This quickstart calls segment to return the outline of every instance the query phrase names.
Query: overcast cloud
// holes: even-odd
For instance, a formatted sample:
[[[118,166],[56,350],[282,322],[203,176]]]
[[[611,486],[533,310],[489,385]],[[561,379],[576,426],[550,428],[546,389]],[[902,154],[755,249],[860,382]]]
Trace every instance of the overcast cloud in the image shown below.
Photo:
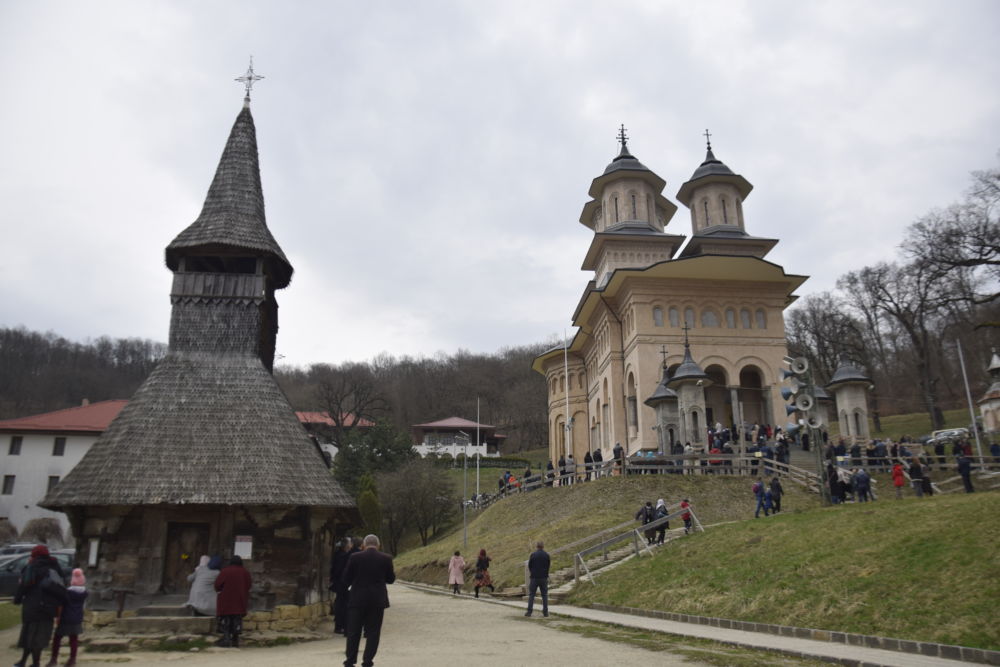
[[[994,1],[778,2],[52,2],[0,2],[0,325],[49,330],[79,341],[103,335],[168,339],[170,273],[163,264],[163,247],[196,218],[244,93],[236,82],[252,52],[261,81],[252,94],[269,226],[296,270],[291,286],[280,293],[279,354],[290,364],[368,359],[379,353],[426,355],[463,349],[484,352],[561,337],[590,274],[579,269],[592,233],[577,221],[591,181],[616,154],[615,129],[625,123],[633,155],[666,180],[669,200],[704,158],[704,129],[710,128],[716,155],[756,186],[745,205],[747,231],[782,240],[768,258],[792,273],[812,275],[799,294],[831,289],[841,273],[892,256],[906,226],[918,216],[960,197],[971,170],[995,166],[1000,142],[1000,4]],[[690,235],[688,210],[681,206],[666,231]]]

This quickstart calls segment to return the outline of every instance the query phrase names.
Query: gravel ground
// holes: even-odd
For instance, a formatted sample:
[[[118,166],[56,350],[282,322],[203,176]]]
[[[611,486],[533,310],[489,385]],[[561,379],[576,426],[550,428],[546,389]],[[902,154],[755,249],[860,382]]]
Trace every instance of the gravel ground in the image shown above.
[[[555,614],[546,619],[539,618],[539,609],[531,619],[523,618],[523,612],[515,608],[479,602],[468,598],[427,593],[394,584],[390,589],[391,608],[387,610],[376,664],[387,667],[423,665],[473,665],[477,667],[535,665],[576,667],[620,664],[695,665],[702,664],[665,652],[653,652],[620,643],[585,637],[548,626],[561,622]],[[345,640],[341,635],[331,639],[272,648],[210,649],[198,652],[139,652],[123,654],[81,654],[77,664],[95,667],[126,664],[138,666],[178,663],[193,667],[271,667],[285,665],[328,667],[343,663]],[[13,648],[20,628],[16,627],[0,633],[0,665],[12,665],[20,656],[20,651]],[[61,652],[61,664],[69,658],[65,645]],[[48,662],[47,651],[41,664]]]

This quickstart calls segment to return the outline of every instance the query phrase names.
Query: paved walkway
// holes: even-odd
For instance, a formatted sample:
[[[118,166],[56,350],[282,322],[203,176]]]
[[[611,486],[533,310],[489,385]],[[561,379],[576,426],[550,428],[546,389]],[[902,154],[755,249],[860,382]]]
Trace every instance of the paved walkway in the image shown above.
[[[479,667],[510,667],[518,665],[543,665],[554,667],[580,667],[592,665],[644,664],[697,666],[702,663],[668,652],[652,652],[620,643],[585,637],[547,627],[561,617],[577,618],[664,633],[731,643],[750,648],[791,651],[814,657],[856,660],[865,664],[907,667],[957,667],[966,663],[897,652],[698,625],[553,604],[548,620],[523,618],[526,602],[483,599],[452,595],[441,589],[398,583],[390,587],[391,608],[387,611],[377,665],[393,667],[420,665],[475,665]],[[273,648],[211,649],[200,652],[140,652],[124,654],[82,654],[78,664],[89,667],[129,664],[138,666],[180,663],[192,667],[271,667],[275,665],[329,666],[342,663],[345,640],[339,636],[332,639]],[[14,647],[19,627],[0,632],[0,664],[12,664],[21,654]],[[64,646],[62,662],[69,656]]]
[[[577,618],[664,633],[723,642],[756,649],[789,651],[819,658],[852,659],[866,664],[899,667],[956,667],[969,664],[964,662],[920,655],[827,642],[707,626],[590,609],[566,605],[552,605],[549,614]],[[488,600],[489,603],[516,608],[520,611],[526,608],[526,602]],[[540,603],[536,600],[536,612]]]

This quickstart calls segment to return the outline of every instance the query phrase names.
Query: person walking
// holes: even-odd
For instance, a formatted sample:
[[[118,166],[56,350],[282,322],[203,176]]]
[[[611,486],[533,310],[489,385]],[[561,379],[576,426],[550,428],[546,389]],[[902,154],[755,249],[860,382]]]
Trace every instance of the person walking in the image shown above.
[[[924,492],[923,481],[924,473],[922,467],[918,458],[914,457],[911,461],[909,469],[909,473],[912,487],[917,498],[918,497],[922,497]]]
[[[364,538],[364,549],[350,557],[343,575],[343,581],[350,590],[345,667],[355,667],[363,628],[366,642],[362,660],[362,666],[372,666],[379,644],[384,612],[390,605],[386,586],[396,581],[392,557],[379,551],[380,541],[376,535],[370,534]]]
[[[665,519],[669,513],[663,498],[658,499],[654,514],[654,520]],[[665,542],[665,533],[669,528],[669,522],[667,521],[657,527],[656,532],[656,544],[661,545]]]
[[[21,619],[22,623],[17,645],[23,652],[20,660],[14,667],[28,667],[27,658],[32,657],[31,667],[39,667],[42,651],[48,646],[52,635],[54,619],[58,612],[59,607],[65,605],[68,598],[63,579],[63,574],[56,560],[50,556],[48,549],[45,545],[36,545],[30,553],[29,561],[22,571],[13,601],[15,605],[21,605]]]
[[[603,476],[603,456],[601,448],[595,449],[592,457],[594,472],[593,479],[598,479]]]
[[[347,587],[342,580],[343,575],[350,557],[353,544],[350,537],[346,537],[338,544],[338,548],[331,561],[329,590],[336,596],[333,605],[334,634],[346,634],[346,627],[348,615],[348,607],[349,593]]]
[[[552,462],[550,459],[547,463],[545,477],[546,475],[546,486],[551,487],[553,486],[555,475],[554,467]]]
[[[615,461],[615,466],[618,470],[619,475],[625,474],[623,469],[625,454],[620,442],[617,441],[613,449],[613,457]]]
[[[864,468],[859,468],[854,477],[854,482],[855,490],[857,494],[859,502],[868,502],[870,496],[871,486],[871,477]]]
[[[67,600],[59,615],[59,619],[52,645],[52,656],[46,667],[56,667],[62,638],[69,637],[70,659],[65,663],[66,667],[75,667],[79,643],[79,636],[82,632],[82,628],[84,613],[84,606],[88,593],[85,586],[86,582],[82,569],[77,568],[72,570],[70,586],[67,590]]]
[[[584,460],[584,466],[585,470],[584,481],[590,481],[593,465],[593,456],[589,450],[585,453]]]
[[[684,498],[680,504],[680,508],[685,512],[680,516],[684,523],[684,531],[686,535],[690,533],[692,522],[692,516],[689,510],[690,506],[689,498]]]
[[[902,499],[902,488],[905,483],[904,472],[902,466],[898,461],[892,466],[892,477],[897,499]]]
[[[487,555],[485,549],[481,549],[478,555],[476,563],[476,571],[474,579],[475,598],[479,598],[479,592],[480,588],[489,588],[491,593],[495,591],[489,571],[490,564],[492,559]]]
[[[461,557],[460,552],[456,550],[450,560],[448,568],[449,576],[449,584],[452,588],[452,593],[457,595],[461,592],[461,588],[464,583],[464,573],[465,563],[464,558]]]
[[[640,521],[644,526],[652,522],[655,516],[655,511],[651,501],[647,501],[644,506],[640,507],[635,516],[635,519]],[[648,545],[652,545],[655,537],[655,530],[648,529],[643,531]]]
[[[196,616],[216,616],[216,592],[214,588],[214,583],[219,573],[221,563],[221,559],[217,557],[213,560],[216,567],[212,567],[213,559],[206,555],[202,555],[199,563],[194,572],[186,578],[191,584],[189,596],[185,606],[191,608]]]
[[[756,503],[755,518],[759,518],[759,514],[764,505],[764,485],[761,479],[759,477],[752,486],[752,491],[755,497]],[[766,512],[764,516],[767,516]]]
[[[773,505],[773,513],[779,513],[781,510],[781,500],[783,493],[783,488],[779,479],[779,475],[775,474],[771,479],[769,484],[771,493],[771,497]]]
[[[252,583],[251,574],[244,568],[241,556],[235,555],[230,560],[229,565],[221,570],[214,582],[214,587],[217,592],[216,613],[218,620],[218,628],[223,637],[215,643],[223,647],[239,647],[239,636],[242,632],[242,620],[248,611],[250,590]]]
[[[973,493],[974,490],[971,479],[971,459],[963,453],[957,457],[957,469],[962,479],[964,487],[966,493]]]
[[[540,591],[542,602],[542,612],[544,617],[548,617],[548,583],[550,563],[550,555],[544,551],[543,541],[537,541],[536,549],[529,558],[528,563],[529,576],[528,597],[528,605],[525,617],[532,617],[533,608],[536,591]]]

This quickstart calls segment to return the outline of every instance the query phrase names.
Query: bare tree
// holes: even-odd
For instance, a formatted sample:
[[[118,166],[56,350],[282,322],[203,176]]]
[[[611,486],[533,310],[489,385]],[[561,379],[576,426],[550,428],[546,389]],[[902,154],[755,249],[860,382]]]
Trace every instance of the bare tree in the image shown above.
[[[326,411],[333,422],[334,439],[336,443],[346,442],[346,436],[363,420],[373,422],[387,410],[388,405],[377,385],[371,369],[366,363],[347,363],[339,366],[315,365],[312,370],[316,377],[315,400],[322,410]]]

